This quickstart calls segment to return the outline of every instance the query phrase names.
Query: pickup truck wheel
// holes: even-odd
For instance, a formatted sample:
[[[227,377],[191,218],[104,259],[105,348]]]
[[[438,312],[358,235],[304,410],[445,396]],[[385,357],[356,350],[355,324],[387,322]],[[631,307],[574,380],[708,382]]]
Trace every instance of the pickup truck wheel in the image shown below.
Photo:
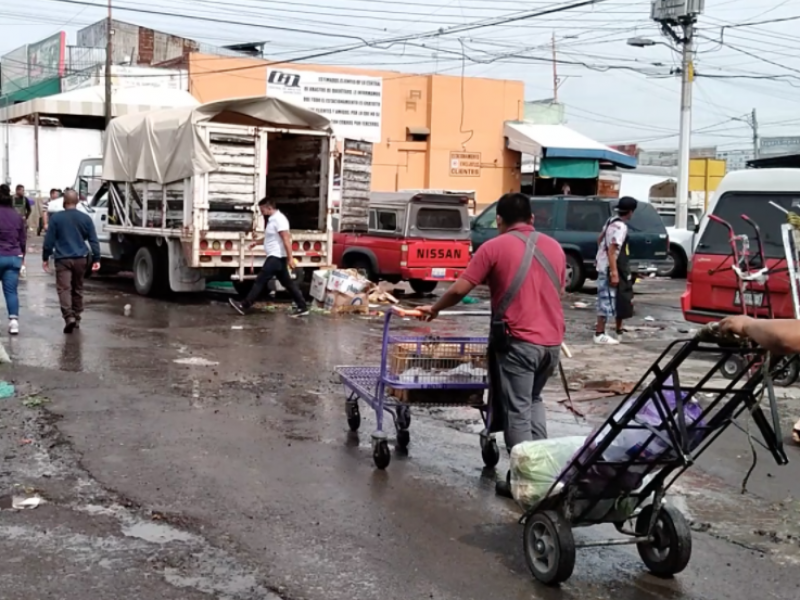
[[[687,270],[687,261],[682,252],[673,246],[671,246],[668,252],[668,260],[670,264],[669,268],[666,267],[658,274],[663,276],[675,279],[685,277]]]
[[[572,254],[566,254],[566,280],[565,287],[567,292],[581,291],[586,279],[586,273],[581,261]]]
[[[142,246],[137,252],[134,258],[133,265],[134,285],[138,294],[145,296],[155,296],[165,291],[165,281],[168,287],[168,281],[166,281],[165,266],[165,260],[159,260],[159,249],[149,246]]]
[[[357,257],[349,260],[345,260],[344,267],[364,272],[368,280],[374,283],[377,283],[379,279],[377,275],[373,271],[370,261],[364,257]]]
[[[426,294],[430,294],[436,289],[438,285],[438,281],[432,281],[418,280],[414,279],[409,281],[410,286],[415,293],[422,295]]]

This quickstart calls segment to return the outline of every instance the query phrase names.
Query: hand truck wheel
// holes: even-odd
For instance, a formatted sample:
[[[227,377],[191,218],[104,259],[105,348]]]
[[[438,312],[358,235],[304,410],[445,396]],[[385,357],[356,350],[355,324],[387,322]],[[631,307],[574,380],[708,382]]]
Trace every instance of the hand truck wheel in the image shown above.
[[[721,368],[721,373],[726,379],[733,380],[746,366],[744,359],[740,356],[736,355],[732,355],[724,362]]]
[[[387,440],[383,439],[378,441],[373,441],[373,458],[375,466],[380,470],[384,470],[389,466],[391,459],[391,452]]]
[[[651,533],[650,528],[654,507],[648,504],[639,514],[636,521],[636,534],[643,536],[651,534],[653,538],[652,542],[641,542],[637,544],[637,549],[641,558],[649,570],[656,576],[667,578],[679,573],[685,569],[691,557],[692,545],[691,531],[688,523],[682,513],[673,507],[661,506]]]
[[[557,585],[567,580],[573,573],[576,557],[576,549],[571,526],[561,514],[555,511],[545,511],[532,514],[526,519],[523,537],[524,551],[527,564],[532,574],[537,580],[546,585]]]
[[[352,432],[356,432],[360,429],[361,420],[359,408],[357,402],[348,400],[346,404],[346,413],[348,426]]]
[[[797,358],[793,358],[781,369],[774,372],[773,377],[773,382],[780,387],[791,387],[800,377],[800,365]]]
[[[489,437],[485,437],[481,436],[481,451],[482,457],[485,467],[490,468],[490,469],[496,467],[500,459],[500,451],[496,439]]]

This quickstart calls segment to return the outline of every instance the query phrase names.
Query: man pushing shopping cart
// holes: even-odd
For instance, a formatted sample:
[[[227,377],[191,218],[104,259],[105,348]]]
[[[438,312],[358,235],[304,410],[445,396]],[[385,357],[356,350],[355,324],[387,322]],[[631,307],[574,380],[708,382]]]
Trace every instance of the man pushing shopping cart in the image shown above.
[[[421,307],[420,311],[428,320],[436,318],[440,312],[456,305],[478,285],[486,283],[490,289],[492,312],[488,350],[489,360],[491,417],[488,424],[489,433],[503,432],[508,452],[519,443],[547,438],[546,413],[541,394],[549,378],[558,366],[560,349],[564,339],[565,324],[561,298],[565,281],[566,259],[560,244],[553,238],[535,231],[529,198],[522,193],[505,194],[497,204],[497,225],[500,235],[482,245],[473,257],[462,277],[451,286],[434,305]],[[496,484],[497,494],[511,498],[509,476]]]

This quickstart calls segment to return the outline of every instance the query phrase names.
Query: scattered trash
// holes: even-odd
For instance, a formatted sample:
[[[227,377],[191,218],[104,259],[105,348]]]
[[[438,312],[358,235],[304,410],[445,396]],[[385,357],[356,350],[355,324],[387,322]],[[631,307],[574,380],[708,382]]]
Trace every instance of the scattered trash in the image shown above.
[[[657,275],[656,273],[651,273],[649,276],[649,278],[654,279],[658,276]]]
[[[34,509],[38,507],[42,504],[43,500],[40,496],[34,496],[29,498],[17,497],[12,497],[12,509],[17,510]]]
[[[243,330],[244,328],[243,326],[239,325],[235,325],[230,328],[233,330]]]
[[[30,395],[23,399],[22,402],[23,406],[30,408],[38,408],[49,402],[49,400],[42,396],[34,395]]]
[[[572,304],[573,308],[578,309],[586,309],[590,307],[591,306],[587,303],[582,301],[577,301]]]
[[[0,381],[0,399],[4,399],[12,397],[15,393],[15,386],[5,381]]]
[[[212,361],[199,357],[192,357],[188,358],[175,359],[173,362],[177,364],[193,366],[216,366],[220,364],[216,361]]]
[[[460,301],[464,304],[469,305],[473,305],[481,303],[481,301],[480,300],[470,296],[466,296]]]
[[[399,302],[396,297],[388,292],[382,291],[377,285],[369,294],[368,298],[370,305],[399,304]]]
[[[24,438],[20,440],[20,445],[28,445],[32,443],[33,441],[33,440],[25,438]]]
[[[656,319],[650,316],[648,316],[644,318],[644,321],[649,322],[654,322],[655,320]]]
[[[131,315],[132,307],[130,304],[126,304],[124,307],[124,315],[127,317]]]
[[[618,380],[606,380],[602,381],[589,381],[584,384],[584,388],[587,390],[593,390],[597,392],[606,392],[618,395],[622,395],[630,393],[634,389],[636,384],[633,382],[626,382]]]

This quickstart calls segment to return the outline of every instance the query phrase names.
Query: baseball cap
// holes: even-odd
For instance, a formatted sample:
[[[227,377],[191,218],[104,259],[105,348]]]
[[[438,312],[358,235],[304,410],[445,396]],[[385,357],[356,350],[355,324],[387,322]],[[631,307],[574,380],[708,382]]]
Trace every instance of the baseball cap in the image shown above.
[[[635,211],[637,207],[637,200],[632,197],[626,196],[620,199],[618,203],[616,208],[617,212],[622,213],[626,213]]]

